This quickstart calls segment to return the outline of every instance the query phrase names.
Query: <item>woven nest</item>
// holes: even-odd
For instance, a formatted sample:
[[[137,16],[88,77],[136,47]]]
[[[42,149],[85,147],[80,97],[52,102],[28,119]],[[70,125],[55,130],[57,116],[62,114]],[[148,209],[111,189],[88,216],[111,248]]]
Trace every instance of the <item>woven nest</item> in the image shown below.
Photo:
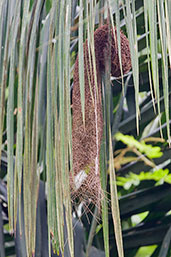
[[[88,41],[85,42],[84,47],[84,69],[85,91],[85,124],[83,124],[83,120],[81,108],[80,88],[79,81],[79,62],[77,57],[74,70],[74,83],[72,100],[73,106],[72,142],[73,160],[73,172],[70,173],[70,177],[71,195],[73,200],[77,199],[86,203],[92,202],[98,206],[103,195],[100,180],[100,149],[103,132],[103,120],[101,94],[101,75],[105,70],[106,56],[111,58],[111,74],[118,78],[121,74],[119,62],[118,49],[117,45],[116,32],[114,38],[113,30],[110,31],[108,25],[104,25],[96,30],[94,34],[94,40],[96,64],[97,89],[95,83],[94,69],[92,63],[92,57],[88,51]],[[122,67],[123,74],[127,73],[131,68],[131,62],[129,44],[128,40],[124,34],[120,31]]]

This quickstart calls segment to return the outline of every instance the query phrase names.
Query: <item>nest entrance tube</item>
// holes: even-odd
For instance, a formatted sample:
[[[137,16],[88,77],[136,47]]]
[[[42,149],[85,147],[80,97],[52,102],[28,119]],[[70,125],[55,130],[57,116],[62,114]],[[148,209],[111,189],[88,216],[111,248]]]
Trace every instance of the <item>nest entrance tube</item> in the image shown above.
[[[87,203],[91,202],[98,206],[103,195],[101,187],[100,176],[100,149],[103,133],[103,125],[104,125],[102,108],[101,89],[101,75],[105,70],[105,57],[108,53],[111,57],[111,64],[110,62],[112,76],[119,77],[121,74],[119,60],[119,56],[115,29],[115,37],[112,28],[110,31],[108,25],[103,25],[96,30],[94,34],[95,57],[96,67],[97,89],[95,83],[95,76],[91,61],[92,57],[89,58],[88,41],[84,42],[84,70],[85,92],[85,125],[83,122],[81,106],[81,101],[79,79],[79,60],[77,55],[77,57],[74,69],[74,82],[72,100],[73,106],[72,141],[73,163],[73,172],[71,172],[70,177],[71,196],[73,200],[77,198],[81,201]],[[129,44],[128,40],[124,34],[120,31],[121,50],[122,68],[123,74],[127,73],[131,68],[131,61]],[[109,32],[111,36],[109,38]]]

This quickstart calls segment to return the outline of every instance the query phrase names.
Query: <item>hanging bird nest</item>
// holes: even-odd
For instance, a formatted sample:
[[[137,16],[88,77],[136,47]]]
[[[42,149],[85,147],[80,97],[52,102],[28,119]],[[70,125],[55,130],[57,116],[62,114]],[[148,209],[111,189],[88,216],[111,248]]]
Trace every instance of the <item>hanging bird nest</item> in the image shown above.
[[[74,83],[72,99],[73,106],[72,141],[73,163],[73,172],[70,173],[70,178],[71,196],[73,201],[77,198],[81,202],[87,203],[91,202],[99,206],[100,201],[103,196],[100,179],[100,149],[103,133],[103,115],[102,110],[101,87],[101,76],[105,69],[106,57],[111,59],[110,63],[112,76],[119,77],[121,74],[117,41],[116,30],[113,32],[112,27],[110,30],[108,25],[103,25],[96,30],[94,34],[95,61],[96,65],[94,70],[93,64],[93,58],[88,47],[88,39],[84,44],[84,71],[85,93],[85,122],[83,122],[79,80],[79,58],[77,57],[74,70]],[[131,69],[131,62],[129,42],[126,36],[120,31],[121,50],[122,68],[123,75]],[[96,79],[95,76],[95,70],[96,68]]]

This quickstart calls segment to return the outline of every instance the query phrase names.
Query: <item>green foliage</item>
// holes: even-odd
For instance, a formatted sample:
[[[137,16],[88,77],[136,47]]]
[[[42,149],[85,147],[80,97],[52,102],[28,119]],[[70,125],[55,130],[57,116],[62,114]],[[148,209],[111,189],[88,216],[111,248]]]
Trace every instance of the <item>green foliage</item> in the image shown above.
[[[166,182],[171,184],[171,174],[169,174],[169,170],[167,169],[159,169],[159,170],[147,172],[143,172],[143,171],[138,174],[133,173],[131,172],[125,177],[117,177],[117,185],[120,186],[124,187],[124,189],[129,190],[131,186],[137,186],[139,185],[141,181],[146,180],[153,180],[157,182],[156,185],[162,184],[162,183]]]
[[[47,14],[49,12],[52,5],[52,0],[47,0],[46,3],[46,8]]]
[[[123,133],[117,133],[115,136],[116,140],[121,141],[125,144],[131,148],[137,148],[140,152],[145,154],[147,157],[152,158],[158,158],[162,156],[161,148],[157,146],[153,146],[145,143],[143,140],[140,142],[138,142],[133,136],[125,135],[121,134]]]
[[[156,185],[158,185],[164,183],[164,182],[171,183],[171,174],[169,174],[169,170],[167,169],[159,169],[147,172],[142,171],[138,174],[132,173],[134,172],[129,172],[125,177],[117,176],[117,184],[118,186],[122,186],[124,189],[128,190],[133,186],[138,186],[142,180],[153,180],[157,182]],[[152,159],[153,158],[158,158],[162,156],[163,154],[160,147],[147,144],[142,140],[140,142],[137,140],[132,136],[126,135],[121,134],[123,133],[116,133],[115,137],[117,141],[121,141],[129,147],[129,150],[133,150],[135,148],[140,152],[145,154],[148,158]],[[126,157],[122,157],[127,159],[129,159]]]
[[[151,246],[141,247],[137,253],[135,257],[150,257],[156,248],[155,244],[154,246]]]

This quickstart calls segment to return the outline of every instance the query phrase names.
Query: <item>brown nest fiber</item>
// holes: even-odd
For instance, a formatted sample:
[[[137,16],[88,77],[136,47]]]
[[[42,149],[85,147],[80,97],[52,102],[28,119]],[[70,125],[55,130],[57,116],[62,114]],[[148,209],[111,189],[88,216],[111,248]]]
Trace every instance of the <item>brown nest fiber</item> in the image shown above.
[[[118,51],[116,36],[116,30],[115,33],[115,39],[114,37],[113,30],[110,31],[108,25],[103,25],[96,30],[94,34],[94,40],[96,64],[97,85],[98,87],[95,86],[95,78],[92,65],[92,55],[89,59],[88,44],[87,39],[84,45],[84,69],[85,91],[85,125],[83,122],[81,107],[79,76],[79,61],[77,56],[74,71],[74,83],[72,100],[73,104],[73,113],[72,136],[73,166],[73,173],[70,174],[71,195],[73,200],[78,199],[87,203],[92,202],[98,206],[102,196],[102,192],[100,180],[100,164],[99,160],[100,156],[100,148],[103,132],[103,120],[101,94],[101,75],[105,68],[105,56],[111,56],[111,74],[118,78],[121,74],[119,62]],[[131,67],[131,62],[129,44],[128,40],[124,34],[120,31],[122,66],[123,74],[127,73]]]

